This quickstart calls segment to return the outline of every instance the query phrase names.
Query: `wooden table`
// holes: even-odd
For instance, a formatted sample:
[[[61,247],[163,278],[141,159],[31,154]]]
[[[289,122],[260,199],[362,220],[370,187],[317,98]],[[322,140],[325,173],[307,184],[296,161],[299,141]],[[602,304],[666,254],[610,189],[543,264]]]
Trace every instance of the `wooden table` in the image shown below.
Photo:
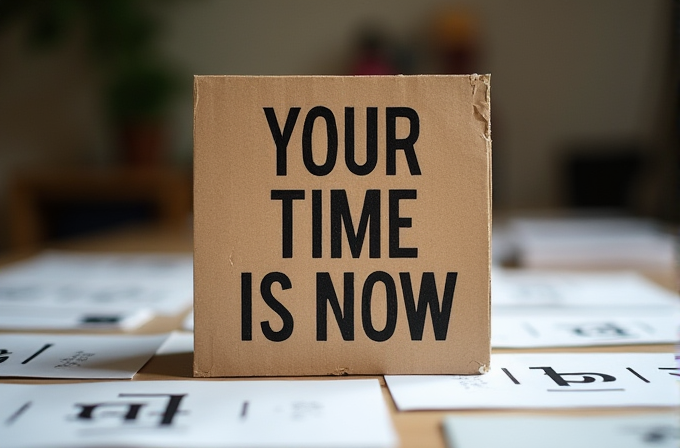
[[[638,415],[651,412],[674,412],[670,409],[648,408],[613,408],[569,410],[510,411],[432,411],[398,412],[381,375],[361,378],[377,378],[381,382],[384,397],[391,414],[402,448],[446,448],[441,426],[444,416],[456,414],[493,415],[518,415],[522,414],[559,415]],[[90,252],[192,252],[191,229],[175,229],[132,228],[103,235],[64,242],[49,248]],[[192,355],[187,353],[160,355],[152,358],[135,377],[133,381],[164,380],[185,380],[192,379]],[[674,352],[675,346],[668,345],[625,346],[570,349],[528,350],[494,350],[493,353],[546,352]],[[139,334],[148,334],[161,333],[179,329],[186,313],[177,316],[158,318],[133,332]],[[672,287],[676,280],[666,273],[654,278],[667,287]],[[46,383],[50,380],[2,379],[3,383]],[[32,254],[23,253],[18,255],[0,257],[0,263],[8,263]],[[342,379],[324,377],[329,380],[342,380]]]

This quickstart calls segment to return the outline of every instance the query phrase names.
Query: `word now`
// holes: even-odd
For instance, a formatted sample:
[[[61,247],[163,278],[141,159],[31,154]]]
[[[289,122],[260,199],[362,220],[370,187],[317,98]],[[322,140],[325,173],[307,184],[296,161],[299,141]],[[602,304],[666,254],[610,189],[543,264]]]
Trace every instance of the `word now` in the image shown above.
[[[428,307],[436,341],[446,339],[452,308],[457,276],[457,272],[447,272],[442,297],[440,304],[434,272],[423,272],[416,304],[411,279],[411,272],[400,272],[399,277],[410,332],[411,340],[422,340]],[[367,276],[361,291],[361,314],[362,328],[366,336],[373,341],[382,342],[391,338],[395,331],[398,317],[398,297],[396,284],[391,275],[383,271],[376,271]],[[343,275],[343,303],[341,307],[331,276],[328,272],[316,272],[316,341],[327,341],[328,307],[329,303],[343,340],[352,342],[355,338],[355,274],[347,271]],[[260,296],[269,308],[275,312],[282,320],[281,330],[275,331],[269,321],[260,322],[261,331],[268,340],[278,342],[286,340],[294,333],[294,319],[290,311],[272,294],[272,287],[276,282],[284,291],[292,288],[291,280],[286,274],[279,272],[270,272],[263,277],[260,283]],[[245,271],[241,276],[241,340],[250,341],[253,337],[253,274]],[[373,323],[372,312],[374,290],[379,283],[385,291],[386,312],[384,329],[376,329]]]

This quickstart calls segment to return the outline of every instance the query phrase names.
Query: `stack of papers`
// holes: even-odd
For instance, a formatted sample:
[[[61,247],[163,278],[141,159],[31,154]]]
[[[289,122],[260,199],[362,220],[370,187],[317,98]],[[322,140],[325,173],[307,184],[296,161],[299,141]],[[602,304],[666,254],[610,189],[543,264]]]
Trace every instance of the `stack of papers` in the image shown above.
[[[615,269],[668,270],[673,268],[675,261],[675,242],[672,235],[661,231],[654,221],[635,218],[620,218],[563,217],[559,218],[514,218],[509,224],[507,233],[503,235],[514,247],[520,266],[530,268],[580,269],[597,268]]]
[[[32,259],[0,270],[0,329],[129,329],[137,327],[147,321],[155,314],[176,314],[185,310],[191,305],[193,298],[193,264],[191,255],[123,254],[79,254],[59,252],[49,252]]]

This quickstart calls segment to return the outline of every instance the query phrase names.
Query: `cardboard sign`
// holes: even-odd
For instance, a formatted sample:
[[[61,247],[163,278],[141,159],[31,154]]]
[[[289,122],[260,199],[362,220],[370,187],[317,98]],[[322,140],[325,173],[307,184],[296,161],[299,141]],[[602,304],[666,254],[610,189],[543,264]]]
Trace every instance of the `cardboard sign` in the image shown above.
[[[489,309],[491,206],[489,76],[473,76],[294,77],[199,76],[195,78],[194,118],[195,220],[195,340],[194,375],[198,377],[369,374],[477,374],[488,369],[490,353]]]

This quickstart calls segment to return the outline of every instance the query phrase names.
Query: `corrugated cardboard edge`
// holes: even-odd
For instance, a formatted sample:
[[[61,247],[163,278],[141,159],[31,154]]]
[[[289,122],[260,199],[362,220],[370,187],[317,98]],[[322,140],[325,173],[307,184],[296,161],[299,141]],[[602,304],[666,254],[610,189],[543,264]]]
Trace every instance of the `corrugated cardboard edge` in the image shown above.
[[[474,116],[482,123],[482,137],[486,143],[488,173],[489,185],[488,192],[489,196],[488,201],[488,242],[488,259],[491,264],[492,239],[492,153],[490,95],[490,74],[480,75],[474,74],[469,77],[472,88],[473,106],[473,110]],[[491,340],[491,278],[489,275],[489,304],[488,308],[489,312],[487,329],[489,340]],[[481,362],[478,370],[480,374],[484,374],[488,372],[490,368],[490,361],[488,365]],[[491,353],[491,348],[489,345],[489,360]]]
[[[193,119],[193,128],[192,132],[194,152],[194,156],[195,158],[196,126],[197,116],[196,112],[199,100],[199,85],[200,79],[204,76],[194,75],[193,81],[193,113],[192,111]],[[211,376],[210,372],[201,371],[195,356],[193,358],[193,377],[209,377]],[[197,168],[195,162],[193,165],[193,174],[194,184],[192,189],[194,195],[193,202],[196,203],[196,190]],[[194,282],[194,310],[196,310],[196,299],[198,296],[196,290],[196,263],[194,263],[193,284]],[[196,239],[194,236],[193,241],[193,252],[196,253]],[[194,337],[194,352],[196,352],[196,345],[197,343]]]

